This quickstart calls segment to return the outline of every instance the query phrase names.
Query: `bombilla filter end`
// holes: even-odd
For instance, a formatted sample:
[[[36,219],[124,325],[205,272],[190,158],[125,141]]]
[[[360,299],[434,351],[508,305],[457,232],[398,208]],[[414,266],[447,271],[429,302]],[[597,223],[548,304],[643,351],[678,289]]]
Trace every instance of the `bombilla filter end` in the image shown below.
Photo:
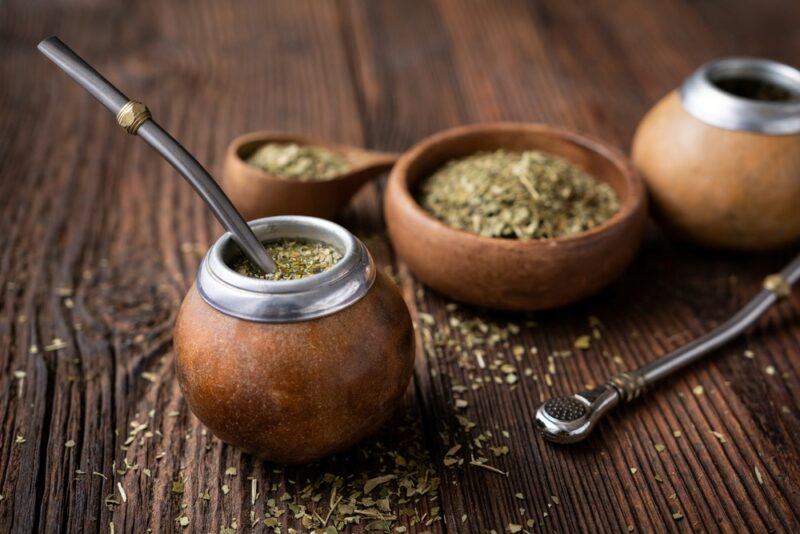
[[[557,443],[574,443],[586,439],[602,416],[622,401],[617,389],[610,384],[606,384],[589,391],[582,392],[569,396],[550,399],[537,409],[535,420],[536,425],[545,439]]]
[[[622,402],[629,402],[637,398],[646,387],[646,380],[640,371],[618,373],[605,384],[594,389],[577,393],[571,396],[561,397],[548,400],[536,411],[535,422],[545,438],[556,443],[574,443],[586,439],[598,422],[607,412]]]

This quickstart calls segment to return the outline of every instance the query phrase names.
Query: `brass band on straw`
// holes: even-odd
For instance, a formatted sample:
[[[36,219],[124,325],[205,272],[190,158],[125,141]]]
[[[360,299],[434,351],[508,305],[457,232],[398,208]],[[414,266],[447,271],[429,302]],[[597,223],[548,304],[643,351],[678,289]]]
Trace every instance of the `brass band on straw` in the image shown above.
[[[642,392],[646,385],[643,377],[638,372],[622,372],[612,377],[609,381],[611,385],[615,386],[622,396],[624,401],[630,401],[636,399]]]
[[[131,100],[126,103],[119,111],[116,116],[117,123],[130,134],[135,135],[142,124],[147,120],[151,118],[151,114],[149,110],[143,103]]]
[[[788,281],[780,274],[773,274],[768,276],[764,279],[763,286],[766,289],[770,291],[779,299],[788,297],[791,293],[791,287]]]

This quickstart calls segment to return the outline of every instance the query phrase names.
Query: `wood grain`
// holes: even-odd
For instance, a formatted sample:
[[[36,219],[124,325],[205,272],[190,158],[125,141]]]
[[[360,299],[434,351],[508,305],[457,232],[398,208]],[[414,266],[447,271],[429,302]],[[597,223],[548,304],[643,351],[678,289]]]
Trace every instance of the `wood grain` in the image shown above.
[[[0,5],[0,368],[0,530],[12,532],[68,532],[179,530],[176,518],[186,515],[191,532],[217,532],[234,524],[244,531],[265,512],[265,498],[251,502],[250,476],[272,493],[293,492],[328,469],[356,478],[380,468],[356,453],[342,463],[286,468],[260,462],[218,442],[189,414],[173,373],[171,330],[179,302],[192,280],[199,258],[221,229],[185,183],[139,141],[121,133],[110,116],[34,51],[37,40],[55,32],[134,98],[146,102],[160,122],[218,175],[227,142],[243,132],[263,129],[292,131],[387,151],[401,151],[420,138],[450,126],[484,120],[544,121],[585,131],[627,148],[636,124],[646,109],[703,61],[722,55],[761,55],[800,64],[799,4],[788,1],[709,2],[601,0],[583,3],[467,0],[220,2],[211,1],[55,2],[12,0]],[[780,268],[792,253],[751,256],[712,253],[669,241],[652,227],[636,262],[620,282],[587,302],[530,317],[447,307],[447,300],[418,284],[395,259],[385,238],[380,209],[381,183],[362,189],[340,221],[366,240],[379,263],[396,271],[421,337],[451,328],[450,340],[464,342],[460,329],[449,327],[451,318],[521,326],[484,357],[489,362],[499,358],[522,370],[518,384],[494,384],[454,395],[453,386],[502,372],[467,368],[453,347],[423,342],[403,414],[416,424],[442,487],[416,505],[420,514],[441,514],[442,521],[410,525],[409,531],[481,532],[536,520],[529,531],[562,532],[638,531],[791,532],[800,529],[800,303],[796,295],[770,312],[755,330],[637,403],[613,415],[588,443],[568,448],[549,447],[534,432],[531,418],[540,401],[646,362],[690,340],[727,317],[757,289],[763,276]],[[572,349],[574,338],[591,332],[589,316],[601,319],[600,335],[585,352]],[[462,467],[445,467],[441,461],[455,439],[464,445]],[[497,456],[474,447],[474,437],[489,430],[488,446],[508,445],[508,454]],[[485,454],[506,476],[468,464],[470,453]],[[405,440],[404,426],[390,426],[379,439],[388,444]],[[572,356],[554,358],[555,374],[548,373],[548,356],[567,349]],[[464,415],[477,426],[465,433],[455,415]],[[148,424],[127,446],[133,422]],[[303,528],[290,514],[281,517],[283,527]],[[184,494],[171,492],[174,480],[185,480]],[[520,362],[511,355],[516,344],[525,348]],[[454,407],[454,396],[469,401],[464,409]],[[126,489],[127,502],[121,502],[117,481]],[[140,468],[125,471],[124,459]]]

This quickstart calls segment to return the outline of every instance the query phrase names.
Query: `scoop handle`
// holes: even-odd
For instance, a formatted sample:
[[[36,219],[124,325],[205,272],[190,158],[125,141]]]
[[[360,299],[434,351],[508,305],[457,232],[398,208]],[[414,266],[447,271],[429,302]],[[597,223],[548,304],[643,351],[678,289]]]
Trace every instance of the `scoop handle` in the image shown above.
[[[39,42],[38,49],[75,81],[117,116],[118,123],[130,133],[139,135],[184,176],[206,203],[226,230],[232,234],[234,240],[250,260],[267,273],[275,271],[275,264],[251,229],[216,182],[188,151],[154,121],[144,105],[130,100],[84,60],[59,39],[54,36]]]

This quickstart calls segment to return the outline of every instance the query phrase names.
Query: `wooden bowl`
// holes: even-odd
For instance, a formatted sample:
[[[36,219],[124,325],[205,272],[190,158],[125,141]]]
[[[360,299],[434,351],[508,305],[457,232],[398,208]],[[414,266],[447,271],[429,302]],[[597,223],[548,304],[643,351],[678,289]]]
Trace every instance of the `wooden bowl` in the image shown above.
[[[480,306],[505,310],[540,310],[568,304],[598,291],[620,276],[635,255],[643,235],[646,219],[646,198],[642,181],[627,158],[607,143],[565,130],[544,125],[513,123],[495,123],[455,128],[427,138],[402,155],[390,174],[385,200],[385,214],[389,233],[396,250],[416,276],[426,284],[456,300]],[[517,150],[537,149],[563,157],[614,188],[620,200],[620,211],[603,224],[575,236],[536,240],[518,240],[486,237],[449,227],[426,212],[413,197],[417,184],[451,159],[463,157],[478,151],[501,149]]]
[[[347,205],[352,197],[363,184],[391,168],[397,158],[396,154],[373,151],[292,134],[265,131],[251,133],[238,137],[231,142],[226,152],[221,186],[246,220],[278,215],[306,215],[324,218],[331,218]],[[351,170],[333,178],[309,181],[301,181],[277,177],[244,161],[259,147],[269,142],[292,143],[322,147],[342,156],[352,165]]]

